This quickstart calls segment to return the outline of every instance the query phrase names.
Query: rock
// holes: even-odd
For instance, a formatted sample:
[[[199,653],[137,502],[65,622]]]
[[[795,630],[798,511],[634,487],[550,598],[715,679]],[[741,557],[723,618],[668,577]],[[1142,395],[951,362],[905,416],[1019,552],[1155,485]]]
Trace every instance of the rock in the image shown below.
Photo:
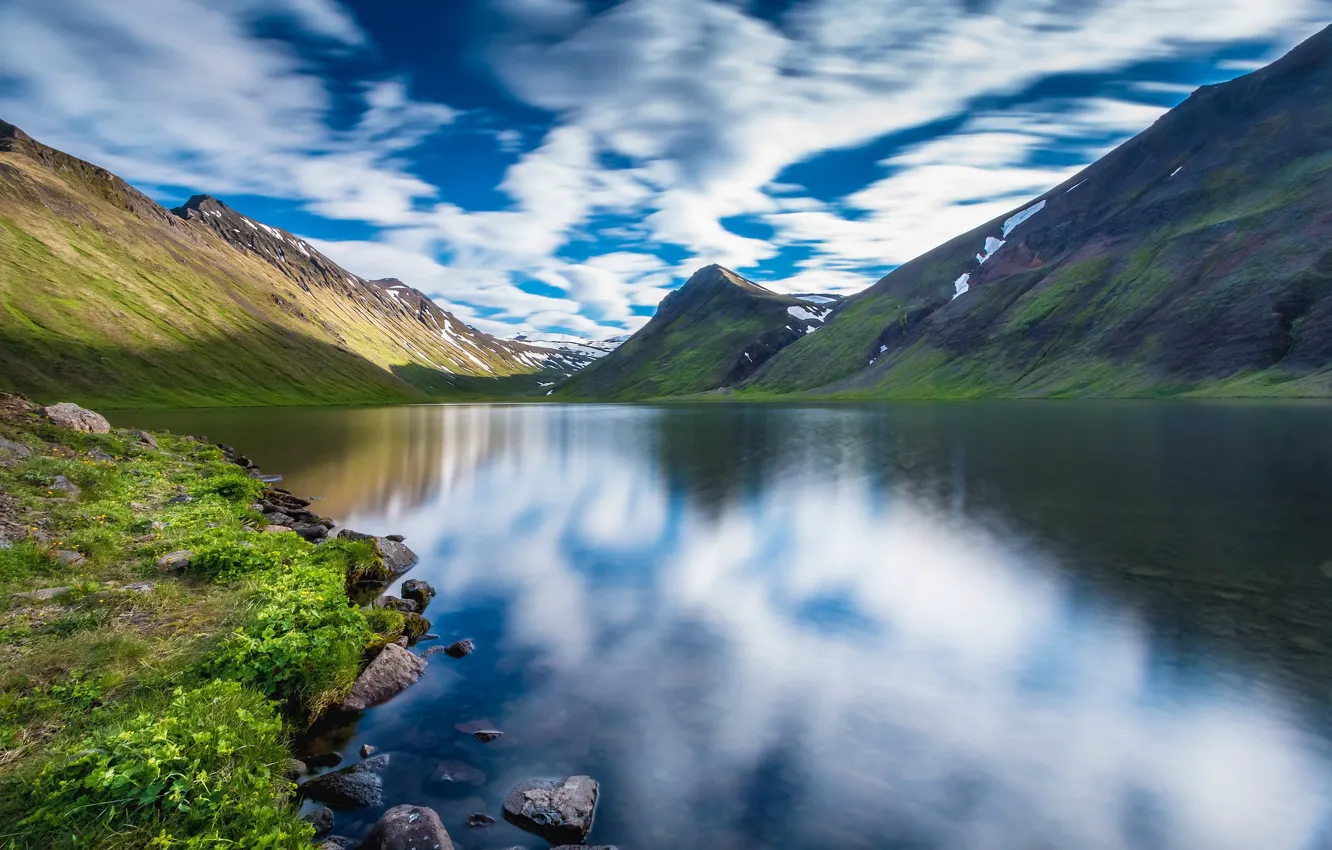
[[[157,540],[157,534],[144,534],[146,535],[141,535],[134,538],[134,542],[142,544]]]
[[[352,766],[316,777],[300,786],[300,792],[305,798],[323,803],[334,810],[349,810],[368,807],[376,807],[382,804],[382,777],[390,763],[390,754],[380,754]]]
[[[391,534],[389,535],[385,535],[386,540],[400,543],[404,542],[405,538],[402,534]]]
[[[418,680],[428,663],[395,644],[388,644],[358,677],[350,694],[342,705],[345,710],[361,710],[386,700]]]
[[[94,447],[89,455],[93,460],[101,462],[113,462],[115,458],[101,449],[100,447]]]
[[[171,505],[187,504],[193,502],[193,497],[188,494],[180,494],[168,500],[166,504]]]
[[[443,652],[453,658],[462,658],[474,652],[475,648],[474,643],[469,639],[464,639],[455,642],[443,648]]]
[[[350,850],[357,846],[357,842],[353,839],[348,838],[341,836],[327,836],[318,847],[318,850]]]
[[[437,814],[433,809],[409,805],[401,805],[388,809],[356,850],[453,850],[453,845]]]
[[[192,551],[188,550],[178,550],[161,556],[156,563],[158,570],[165,572],[170,572],[184,570],[189,566],[193,555]]]
[[[154,592],[155,588],[155,584],[150,581],[140,581],[123,585],[118,590],[139,594],[145,594]]]
[[[70,592],[70,587],[59,586],[32,591],[12,594],[13,599],[21,601],[46,601]]]
[[[596,845],[592,846],[586,845],[560,845],[550,849],[553,850],[619,850],[615,845]]]
[[[138,438],[140,442],[150,447],[155,449],[159,447],[156,438],[150,433],[144,430],[136,430],[131,433]]]
[[[405,649],[409,647],[410,643],[408,637],[404,635],[395,640],[394,642],[396,645]]]
[[[368,757],[374,753],[376,749],[373,745],[365,744],[361,746],[360,751],[362,758]]]
[[[315,831],[315,838],[322,838],[330,833],[334,825],[334,812],[326,806],[321,806],[301,815],[301,817],[312,825]]]
[[[265,533],[284,533],[293,532],[293,529],[282,525],[267,525],[261,530]]]
[[[524,782],[515,787],[503,802],[504,815],[509,821],[554,843],[580,844],[591,828],[598,795],[598,783],[590,777],[580,775],[561,780],[540,779]]]
[[[307,755],[305,759],[306,764],[311,768],[328,768],[335,767],[343,761],[341,753],[333,751],[325,753]]]
[[[427,632],[431,625],[430,621],[419,614],[410,612],[404,614],[404,636],[412,642],[419,640],[421,636]]]
[[[150,506],[137,502],[130,502],[128,506],[133,511],[137,513],[143,513],[150,510]]]
[[[376,599],[372,607],[394,610],[406,613],[414,613],[417,609],[417,603],[389,595],[385,595]]]
[[[289,780],[294,782],[309,771],[305,762],[293,758],[288,760],[284,772],[284,776]]]
[[[47,420],[56,425],[78,431],[92,433],[107,433],[111,430],[109,422],[101,415],[72,403],[65,402],[42,408],[41,413]]]
[[[438,783],[479,786],[484,785],[486,777],[483,772],[463,762],[454,760],[449,760],[439,763],[432,777],[432,781]]]
[[[169,525],[165,522],[159,521],[155,521],[150,523],[150,528],[157,530],[162,530],[166,529]]]
[[[419,640],[424,641],[438,640],[440,637],[440,635],[435,633],[425,633]]]
[[[80,489],[75,485],[64,475],[57,475],[54,480],[51,489],[60,491],[72,497],[76,497],[81,493]]]
[[[468,826],[474,828],[484,827],[492,825],[496,822],[494,818],[484,813],[474,812],[469,815],[467,823]]]
[[[312,542],[319,540],[327,536],[328,530],[326,527],[320,524],[297,524],[290,529],[306,540]]]
[[[295,520],[288,515],[280,512],[270,512],[265,515],[265,519],[268,524],[273,525],[284,526],[289,528],[294,525]]]
[[[18,459],[22,459],[31,456],[32,452],[26,445],[0,437],[0,456],[10,456]]]
[[[56,552],[56,558],[62,563],[66,565],[75,565],[84,562],[86,559],[82,553],[70,550],[60,550]]]
[[[339,530],[338,537],[351,540],[372,540],[386,567],[394,575],[401,574],[419,561],[418,556],[408,547],[400,541],[396,541],[386,537],[378,537],[357,532],[346,528]]]
[[[411,579],[403,582],[400,591],[403,598],[416,602],[419,610],[425,608],[431,598],[436,595],[436,591],[426,582],[422,580]]]

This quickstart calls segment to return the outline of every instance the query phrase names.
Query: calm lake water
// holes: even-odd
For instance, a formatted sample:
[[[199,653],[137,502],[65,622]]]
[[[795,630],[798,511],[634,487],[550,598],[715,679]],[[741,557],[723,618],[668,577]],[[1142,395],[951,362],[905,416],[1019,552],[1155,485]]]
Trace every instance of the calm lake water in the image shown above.
[[[1332,407],[1156,404],[987,403],[818,407],[473,405],[356,409],[140,412],[112,415],[115,424],[171,429],[233,444],[341,524],[364,532],[404,534],[422,561],[410,574],[439,589],[426,614],[444,641],[472,637],[478,650],[465,660],[434,656],[421,682],[352,724],[322,729],[311,751],[340,751],[349,765],[363,742],[397,755],[385,802],[434,806],[460,848],[547,847],[509,824],[469,830],[469,812],[500,814],[499,802],[520,779],[587,773],[602,783],[593,842],[627,849],[702,848],[1017,850],[1323,850],[1332,839]],[[442,761],[461,762],[485,774],[478,784],[452,793],[431,780]],[[339,813],[335,833],[362,836],[379,812]],[[453,728],[480,719],[506,733],[485,745]]]

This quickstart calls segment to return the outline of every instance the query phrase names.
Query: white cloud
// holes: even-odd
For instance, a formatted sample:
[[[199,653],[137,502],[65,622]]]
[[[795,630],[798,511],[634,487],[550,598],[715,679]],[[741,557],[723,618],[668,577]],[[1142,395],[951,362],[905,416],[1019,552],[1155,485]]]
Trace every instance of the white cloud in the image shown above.
[[[556,257],[569,241],[596,239],[599,215],[619,214],[606,228],[621,239],[678,246],[700,261],[734,265],[758,278],[783,245],[809,245],[815,251],[782,286],[847,291],[888,265],[899,263],[1059,182],[1068,169],[1032,166],[1028,155],[1058,141],[1090,158],[1106,137],[1120,138],[1147,125],[1157,110],[1120,101],[1073,101],[1060,113],[1028,109],[977,114],[955,135],[900,151],[885,161],[887,175],[830,205],[777,178],[792,163],[955,116],[983,98],[1010,96],[1054,73],[1094,74],[1243,38],[1292,44],[1330,9],[1328,0],[1256,4],[1243,0],[1119,0],[1076,7],[1037,0],[997,0],[975,15],[950,2],[803,0],[776,24],[758,19],[741,3],[712,0],[629,0],[594,12],[576,0],[497,0],[492,6],[505,28],[489,55],[496,74],[518,99],[554,115],[554,125],[506,173],[498,188],[513,201],[509,209],[468,211],[409,170],[405,155],[461,117],[451,106],[415,99],[406,76],[364,82],[364,110],[350,131],[332,127],[333,97],[317,63],[372,46],[352,16],[334,0],[120,0],[9,0],[0,11],[0,112],[41,139],[145,184],[296,199],[317,215],[366,222],[381,230],[372,243],[336,245],[343,256],[420,269],[419,287],[460,299],[452,280],[478,285],[466,298],[525,328],[556,319],[566,327],[611,334],[642,323],[631,308],[649,303],[672,281],[672,270],[625,270],[594,260],[578,264]],[[280,17],[316,47],[313,53],[255,33],[257,22]],[[733,215],[761,219],[777,229],[772,240],[736,235],[721,224]],[[535,302],[514,287],[514,275],[549,281],[569,297]],[[502,151],[517,152],[525,140],[519,130],[489,130]],[[354,270],[374,277],[399,272],[360,265]],[[1139,90],[1162,92],[1168,84],[1144,81]]]

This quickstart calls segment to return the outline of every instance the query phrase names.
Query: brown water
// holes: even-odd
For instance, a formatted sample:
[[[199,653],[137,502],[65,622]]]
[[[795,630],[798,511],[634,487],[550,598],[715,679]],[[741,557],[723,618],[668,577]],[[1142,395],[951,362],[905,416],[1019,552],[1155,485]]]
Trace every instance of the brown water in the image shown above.
[[[361,742],[400,754],[385,802],[433,805],[462,847],[547,846],[508,824],[468,830],[468,812],[491,812],[519,779],[588,772],[603,784],[593,841],[634,848],[832,848],[1305,850],[1330,847],[1329,741],[1332,677],[1332,409],[1324,405],[986,404],[840,406],[442,406],[366,409],[137,412],[112,415],[115,423],[199,433],[236,446],[343,524],[362,531],[405,534],[423,561],[412,573],[440,590],[426,613],[444,638],[473,637],[479,651],[462,661],[435,656],[420,684],[322,740],[352,761]],[[430,781],[443,760],[461,761],[485,773],[485,783],[456,793]],[[486,746],[454,730],[456,722],[489,719],[507,735]],[[378,812],[339,813],[337,833],[361,836]]]

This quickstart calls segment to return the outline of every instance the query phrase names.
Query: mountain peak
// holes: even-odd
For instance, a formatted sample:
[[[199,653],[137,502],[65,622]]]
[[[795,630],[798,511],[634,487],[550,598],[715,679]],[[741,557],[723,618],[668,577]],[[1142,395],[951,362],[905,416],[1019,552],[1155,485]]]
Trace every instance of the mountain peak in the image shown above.
[[[32,138],[17,126],[0,119],[0,140],[9,139],[13,139],[19,141],[32,141]]]

